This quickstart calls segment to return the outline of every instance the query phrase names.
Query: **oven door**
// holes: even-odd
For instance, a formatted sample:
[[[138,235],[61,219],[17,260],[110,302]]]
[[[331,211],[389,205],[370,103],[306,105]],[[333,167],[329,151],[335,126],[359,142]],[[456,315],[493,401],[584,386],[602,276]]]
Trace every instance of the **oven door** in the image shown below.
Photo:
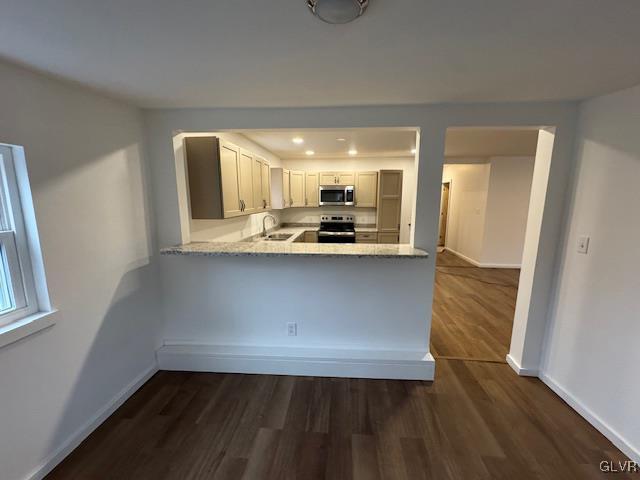
[[[355,243],[355,232],[336,232],[318,231],[318,243]]]
[[[319,186],[319,205],[345,205],[345,191],[344,187],[328,186]]]

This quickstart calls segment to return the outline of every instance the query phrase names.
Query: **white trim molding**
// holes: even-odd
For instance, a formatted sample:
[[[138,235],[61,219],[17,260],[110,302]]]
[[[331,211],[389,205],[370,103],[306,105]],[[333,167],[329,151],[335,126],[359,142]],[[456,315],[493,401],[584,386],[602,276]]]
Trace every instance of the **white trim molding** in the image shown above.
[[[596,414],[583,404],[573,395],[548,375],[541,373],[540,378],[546,385],[597,430],[605,436],[609,440],[630,459],[640,464],[640,450],[630,444],[631,443],[612,428]]]
[[[57,310],[42,312],[37,312],[21,319],[0,327],[0,348],[5,346],[50,327],[55,324],[55,318]]]
[[[55,449],[53,453],[44,460],[40,466],[27,476],[25,480],[41,480],[49,473],[83,441],[110,416],[132,395],[158,371],[157,365],[154,363],[140,374],[112,398],[79,428],[60,445]]]
[[[476,260],[466,256],[446,246],[445,245],[444,249],[477,267],[482,268],[498,268],[517,269],[521,269],[521,264],[508,264],[490,263],[486,263],[480,262]]]
[[[506,360],[509,366],[520,376],[526,376],[537,377],[540,371],[536,368],[528,368],[522,367],[509,353],[506,357]]]
[[[268,347],[225,345],[171,344],[166,344],[157,350],[158,367],[163,370],[196,371],[227,373],[265,374],[307,376],[414,380],[433,380],[435,372],[435,361],[430,353],[417,351],[368,350],[312,348]]]

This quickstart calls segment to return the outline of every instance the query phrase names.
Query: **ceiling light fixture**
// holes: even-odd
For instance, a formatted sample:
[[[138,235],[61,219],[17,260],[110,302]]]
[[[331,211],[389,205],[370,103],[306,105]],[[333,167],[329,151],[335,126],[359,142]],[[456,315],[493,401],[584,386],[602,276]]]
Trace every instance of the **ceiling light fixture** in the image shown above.
[[[411,148],[411,153],[414,154],[415,154],[417,150],[415,149],[417,148],[413,148],[412,150]]]
[[[305,153],[306,155],[311,156],[315,154],[316,153],[312,150],[307,150]]]
[[[346,139],[341,137],[342,138],[339,138],[335,139],[339,142],[343,142],[347,140]]]
[[[370,0],[307,0],[307,4],[313,14],[323,21],[330,24],[343,24],[351,22],[362,15],[368,6]]]
[[[355,149],[350,149],[348,152],[349,155],[353,156],[358,154],[358,151]]]
[[[294,137],[292,140],[293,143],[296,144],[300,144],[304,143],[304,142],[303,138],[299,137]]]

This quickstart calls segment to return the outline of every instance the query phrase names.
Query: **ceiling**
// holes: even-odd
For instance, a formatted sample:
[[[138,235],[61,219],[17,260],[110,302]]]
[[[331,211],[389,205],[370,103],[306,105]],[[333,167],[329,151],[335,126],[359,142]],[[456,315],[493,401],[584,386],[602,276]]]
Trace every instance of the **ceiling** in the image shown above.
[[[249,130],[236,131],[282,159],[303,158],[313,159],[334,158],[344,158],[409,157],[415,155],[410,151],[416,146],[416,130],[409,128],[362,128],[356,129]],[[497,156],[530,156],[536,153],[538,130],[533,128],[451,128],[446,131],[445,156],[451,158],[455,157],[464,159]],[[304,141],[300,144],[294,143],[293,138],[299,138]],[[349,155],[349,149],[355,149],[358,155]],[[304,152],[311,150],[315,153],[310,156]]]
[[[411,150],[416,146],[416,129],[392,129],[362,128],[360,129],[312,130],[263,130],[243,131],[243,135],[281,158],[300,158],[309,157],[304,153],[308,150],[312,150],[315,154],[308,158],[343,158],[350,157],[348,151],[353,148],[359,153],[353,158],[394,157],[412,156]],[[297,137],[303,139],[305,143],[295,144],[292,140]]]
[[[540,0],[533,2],[506,0],[459,0],[447,2],[432,0],[372,0],[365,16],[348,25],[327,25],[309,14],[305,0],[190,0],[182,3],[174,0],[59,0],[51,3],[38,0],[3,0],[0,18],[0,57],[64,78],[71,79],[144,107],[206,107],[328,106],[343,105],[574,99],[597,95],[640,83],[640,27],[640,0]]]
[[[505,156],[534,156],[537,148],[538,129],[528,128],[449,128],[446,135],[445,150],[445,156],[451,158]]]

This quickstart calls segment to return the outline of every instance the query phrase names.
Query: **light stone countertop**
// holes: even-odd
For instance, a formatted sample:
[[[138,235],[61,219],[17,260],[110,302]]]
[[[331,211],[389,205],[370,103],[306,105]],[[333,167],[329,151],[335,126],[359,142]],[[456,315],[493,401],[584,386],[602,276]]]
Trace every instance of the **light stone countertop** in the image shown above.
[[[307,231],[317,231],[320,226],[290,226],[269,231],[269,234],[291,233],[292,235],[289,239],[282,241],[265,241],[259,234],[238,242],[197,242],[165,248],[161,250],[161,255],[212,256],[265,256],[270,257],[293,256],[348,257],[371,258],[409,258],[424,259],[428,258],[428,253],[422,250],[414,248],[407,244],[336,244],[295,242]],[[356,228],[356,232],[376,232],[377,228],[362,227]]]
[[[428,259],[428,253],[422,250],[414,248],[407,244],[339,244],[276,242],[254,241],[250,242],[198,242],[161,249],[161,255],[212,256],[259,256],[274,257],[297,256],[381,258],[401,258]]]

